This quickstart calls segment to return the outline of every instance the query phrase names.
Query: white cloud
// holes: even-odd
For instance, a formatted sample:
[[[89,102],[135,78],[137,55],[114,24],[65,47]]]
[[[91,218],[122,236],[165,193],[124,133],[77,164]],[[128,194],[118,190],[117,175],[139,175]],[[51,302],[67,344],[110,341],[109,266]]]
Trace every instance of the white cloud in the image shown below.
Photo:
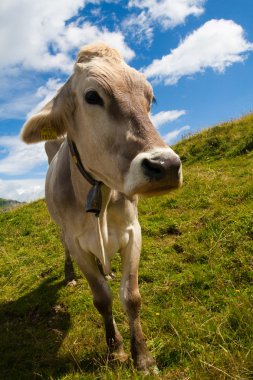
[[[103,0],[68,0],[56,1],[46,0],[42,1],[24,0],[1,0],[0,5],[0,86],[1,90],[0,97],[0,119],[23,119],[31,109],[35,108],[39,100],[36,90],[44,81],[43,76],[45,72],[58,77],[63,81],[72,70],[77,50],[83,45],[97,41],[102,41],[119,50],[127,61],[134,57],[134,52],[126,43],[123,35],[119,30],[111,31],[105,27],[99,27],[88,22],[86,17],[80,17],[80,11],[85,12],[85,6],[89,3],[98,4]]]
[[[249,42],[245,39],[243,28],[231,20],[216,20],[214,19],[207,22],[201,27],[185,38],[177,48],[173,49],[169,55],[166,55],[159,59],[154,60],[144,71],[145,75],[150,78],[154,78],[158,80],[162,80],[167,84],[174,84],[183,76],[192,75],[198,72],[203,72],[206,68],[211,68],[216,71],[223,72],[229,66],[236,62],[243,62],[246,58],[246,53],[253,50],[253,44]]]
[[[44,197],[44,187],[45,179],[31,179],[9,180],[4,180],[0,179],[0,197],[7,199],[16,200],[22,202],[26,202],[35,200]]]
[[[28,145],[24,143],[20,140],[19,136],[0,136],[0,146],[3,150],[7,152],[6,157],[0,159],[0,173],[11,176],[12,175],[21,175],[29,172],[33,169],[45,171],[45,167],[47,163],[47,158],[46,154],[44,150],[44,143],[40,143],[32,145]]]
[[[174,121],[186,113],[186,111],[184,110],[171,110],[167,111],[162,111],[154,115],[151,115],[151,118],[154,125],[158,128],[166,123]]]
[[[14,0],[1,0],[0,42],[1,60],[1,66],[18,64],[22,64],[26,67],[40,69],[58,68],[60,63],[61,68],[66,69],[70,64],[70,60],[62,56],[60,52],[51,55],[48,49],[48,44],[53,43],[55,38],[57,38],[64,29],[66,20],[74,16],[80,7],[84,4],[84,0],[75,0],[71,1],[65,0],[59,2],[47,0],[41,2],[29,0],[22,0],[18,2]]]
[[[19,119],[23,120],[26,114],[30,109],[34,107],[35,103],[35,97],[34,93],[27,90],[27,92],[22,94],[17,95],[12,98],[7,99],[3,102],[2,103],[0,99],[0,118],[1,120],[8,119]]]
[[[54,78],[49,78],[49,79],[44,86],[39,87],[35,95],[35,97],[39,98],[43,98],[37,104],[27,115],[27,119],[28,119],[33,115],[42,109],[56,94],[58,90],[65,84],[58,79]]]
[[[38,100],[34,98],[34,88],[38,87],[40,83],[40,78],[28,72],[23,70],[22,73],[18,68],[0,69],[0,89],[1,87],[0,96],[0,119],[23,119],[26,113],[35,105]]]
[[[130,0],[129,3],[129,7],[135,7],[146,10],[146,16],[147,20],[151,18],[153,20],[160,23],[164,28],[171,28],[177,25],[184,23],[186,18],[191,15],[198,16],[204,12],[204,8],[202,6],[206,0],[179,0],[175,1],[167,0]]]
[[[53,98],[58,90],[64,83],[59,78],[49,78],[43,86],[39,86],[36,90],[36,84],[39,85],[42,79],[37,76],[35,81],[32,74],[30,78],[27,72],[21,71],[20,76],[16,76],[11,78],[7,74],[5,79],[0,76],[0,88],[4,90],[0,95],[0,120],[9,119],[19,119],[23,120],[40,110],[47,102]]]
[[[150,45],[153,39],[153,32],[154,28],[157,24],[161,25],[163,29],[167,29],[172,28],[185,22],[186,18],[191,15],[196,16],[201,15],[204,11],[203,5],[206,0],[179,0],[175,1],[167,0],[131,0],[128,4],[129,8],[138,8],[142,10],[138,15],[132,14],[124,20],[123,25],[124,30],[128,31],[139,42],[146,40]]]
[[[123,34],[120,32],[111,32],[106,28],[98,29],[98,27],[82,20],[83,19],[78,19],[78,20],[66,26],[60,37],[55,41],[59,49],[66,54],[70,52],[74,49],[78,49],[83,45],[98,41],[102,41],[115,48],[119,50],[122,55],[126,60],[130,60],[134,57],[134,53],[125,43]]]
[[[68,73],[72,70],[73,60],[71,53],[80,45],[93,42],[97,40],[102,40],[119,49],[122,54],[126,59],[130,59],[134,56],[134,52],[126,45],[121,31],[111,32],[107,28],[101,29],[79,18],[78,20],[68,24],[67,21],[74,17],[78,17],[79,11],[84,8],[87,3],[97,3],[97,0],[66,0],[56,1],[46,0],[42,1],[24,0],[2,0],[0,7],[0,63],[1,67],[8,67],[21,64],[25,68],[45,71],[56,70],[60,70]]]
[[[123,21],[122,26],[124,31],[130,35],[132,36],[130,37],[136,41],[134,42],[140,43],[144,41],[147,41],[149,47],[151,45],[153,38],[154,32],[152,24],[152,20],[150,19],[145,11],[144,11],[137,15],[133,14],[128,17]]]
[[[164,136],[162,136],[164,140],[165,140],[167,144],[171,144],[174,143],[177,138],[181,133],[190,129],[190,126],[184,126],[182,127],[174,130],[168,133]]]

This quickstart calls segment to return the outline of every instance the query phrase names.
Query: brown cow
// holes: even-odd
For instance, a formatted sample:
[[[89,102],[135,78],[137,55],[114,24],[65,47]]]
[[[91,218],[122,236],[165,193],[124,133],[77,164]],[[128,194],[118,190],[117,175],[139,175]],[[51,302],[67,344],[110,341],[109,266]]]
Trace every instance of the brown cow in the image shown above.
[[[122,259],[122,278],[120,292],[122,302],[129,319],[131,335],[131,352],[136,368],[148,372],[156,369],[155,361],[148,350],[141,327],[140,316],[141,297],[138,286],[138,270],[141,248],[141,230],[138,220],[137,209],[138,195],[152,195],[165,193],[180,186],[182,182],[181,160],[163,141],[152,124],[149,113],[153,98],[152,88],[143,75],[127,65],[117,51],[103,44],[95,44],[84,47],[80,50],[73,74],[52,101],[26,123],[22,132],[22,137],[25,142],[30,143],[67,136],[64,140],[46,142],[46,148],[50,163],[46,181],[46,200],[50,214],[61,229],[66,255],[65,272],[69,280],[73,278],[73,269],[70,256],[74,258],[88,281],[93,294],[94,304],[104,320],[107,342],[111,356],[123,361],[127,358],[123,348],[123,341],[115,323],[112,312],[112,297],[106,278],[111,273],[110,260],[118,251]]]

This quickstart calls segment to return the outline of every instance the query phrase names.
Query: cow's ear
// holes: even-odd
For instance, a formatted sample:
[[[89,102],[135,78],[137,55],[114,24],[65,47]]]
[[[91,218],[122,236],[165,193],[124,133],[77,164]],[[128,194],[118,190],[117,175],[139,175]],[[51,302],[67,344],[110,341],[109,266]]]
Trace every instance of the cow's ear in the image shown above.
[[[60,136],[62,136],[66,133],[68,124],[73,113],[73,98],[70,92],[70,81],[68,81],[60,90],[58,94],[45,106],[36,114],[32,116],[25,124],[21,132],[21,137],[25,143],[34,143],[39,142],[45,140],[51,140],[55,139]]]

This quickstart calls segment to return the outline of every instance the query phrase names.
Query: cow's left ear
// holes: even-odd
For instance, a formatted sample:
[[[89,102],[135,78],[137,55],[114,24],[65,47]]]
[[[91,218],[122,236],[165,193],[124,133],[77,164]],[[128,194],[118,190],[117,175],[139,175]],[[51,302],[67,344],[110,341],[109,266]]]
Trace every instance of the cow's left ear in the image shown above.
[[[45,106],[36,114],[31,117],[25,124],[21,132],[21,137],[25,143],[34,143],[39,142],[45,140],[53,140],[58,138],[56,137],[62,136],[66,133],[68,124],[71,116],[73,113],[73,97],[70,90],[70,79],[60,90],[58,94]]]

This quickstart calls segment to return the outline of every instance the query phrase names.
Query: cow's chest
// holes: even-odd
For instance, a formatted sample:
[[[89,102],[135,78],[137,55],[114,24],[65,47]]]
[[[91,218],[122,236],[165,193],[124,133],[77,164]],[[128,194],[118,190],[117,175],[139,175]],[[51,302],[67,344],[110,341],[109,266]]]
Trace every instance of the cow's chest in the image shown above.
[[[103,224],[100,229],[104,247],[107,256],[111,259],[115,254],[119,252],[126,247],[129,241],[130,232],[133,227],[124,225],[118,225],[112,221]],[[78,239],[80,246],[84,252],[90,252],[97,256],[99,249],[99,234],[95,223],[91,227],[85,228],[83,232],[79,234]]]

